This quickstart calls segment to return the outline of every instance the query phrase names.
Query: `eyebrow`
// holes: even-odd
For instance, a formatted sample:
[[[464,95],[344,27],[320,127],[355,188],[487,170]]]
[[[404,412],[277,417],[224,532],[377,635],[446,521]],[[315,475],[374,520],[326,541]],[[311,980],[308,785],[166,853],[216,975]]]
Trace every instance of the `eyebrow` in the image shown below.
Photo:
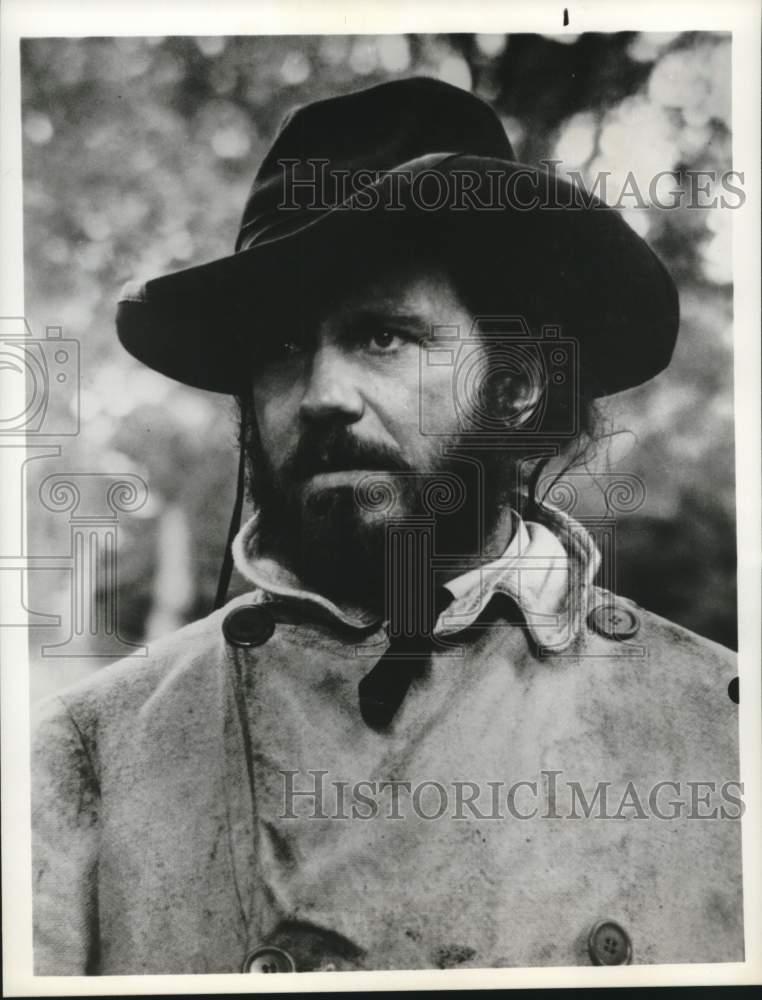
[[[350,309],[340,317],[340,321],[343,326],[359,322],[367,322],[375,324],[382,324],[386,322],[393,322],[426,335],[430,333],[434,324],[417,313],[406,312],[392,308],[380,307],[360,307],[356,309]]]

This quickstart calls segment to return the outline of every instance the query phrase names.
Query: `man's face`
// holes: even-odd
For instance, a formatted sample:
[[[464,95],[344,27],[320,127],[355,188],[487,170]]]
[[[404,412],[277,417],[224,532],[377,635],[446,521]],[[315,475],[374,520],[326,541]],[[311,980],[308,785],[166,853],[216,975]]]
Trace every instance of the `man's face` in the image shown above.
[[[424,474],[437,469],[443,435],[457,436],[458,428],[452,395],[452,367],[432,365],[421,383],[421,353],[435,328],[456,326],[467,334],[473,319],[445,274],[433,267],[419,267],[414,272],[391,269],[342,294],[330,304],[311,330],[278,330],[273,347],[266,352],[254,377],[254,406],[262,450],[275,479],[286,487],[296,487],[305,502],[325,491],[352,488],[364,474],[414,470]],[[330,444],[336,438],[352,444],[346,453]],[[427,414],[427,434],[421,432],[421,411]],[[307,449],[305,465],[302,469],[298,457]]]
[[[426,366],[426,378],[421,380],[423,354],[436,327],[458,328],[461,337],[469,335],[474,320],[447,275],[432,264],[384,267],[323,303],[309,320],[270,318],[283,327],[271,329],[254,363],[252,433],[249,443],[253,498],[259,510],[261,536],[293,564],[305,579],[326,589],[325,570],[344,576],[370,572],[383,556],[384,525],[388,516],[397,519],[424,513],[423,491],[439,473],[461,477],[463,464],[443,454],[443,445],[461,445],[459,415],[453,400],[453,365]],[[476,519],[474,482],[464,484],[466,516]],[[359,503],[355,488],[372,475],[371,503]],[[485,353],[483,345],[470,348],[470,364],[480,364],[473,351]],[[426,434],[421,430],[421,414],[426,413]],[[373,505],[372,497],[394,500]]]

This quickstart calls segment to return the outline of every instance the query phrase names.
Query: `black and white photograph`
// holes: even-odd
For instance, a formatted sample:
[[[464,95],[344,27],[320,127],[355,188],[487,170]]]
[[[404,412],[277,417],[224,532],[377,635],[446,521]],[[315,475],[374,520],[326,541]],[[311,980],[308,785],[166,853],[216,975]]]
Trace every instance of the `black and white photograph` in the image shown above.
[[[253,5],[222,2],[155,13],[139,2],[133,23],[67,1],[33,22],[10,2],[3,23],[3,130],[17,141],[4,153],[3,294],[0,321],[4,798],[4,964],[11,995],[228,991],[759,983],[760,647],[759,9],[752,3],[673,5],[626,21],[607,3],[584,10],[548,3],[445,17],[353,16],[282,3],[258,19]]]

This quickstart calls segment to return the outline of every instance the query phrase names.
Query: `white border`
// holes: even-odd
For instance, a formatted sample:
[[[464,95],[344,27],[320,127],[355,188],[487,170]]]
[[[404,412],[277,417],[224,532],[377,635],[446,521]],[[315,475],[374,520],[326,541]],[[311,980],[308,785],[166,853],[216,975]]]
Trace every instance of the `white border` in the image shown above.
[[[3,967],[5,996],[201,993],[230,993],[525,987],[740,984],[762,982],[761,806],[762,748],[760,665],[762,658],[760,635],[762,525],[760,403],[760,9],[757,0],[665,0],[623,5],[613,0],[581,3],[547,0],[509,4],[504,0],[379,0],[258,0],[164,0],[4,0],[0,9],[0,101],[3,139],[0,155],[2,242],[0,282],[0,316],[24,316],[23,287],[19,56],[20,37],[167,35],[537,31],[551,33],[629,30],[716,30],[733,32],[733,168],[745,172],[746,204],[734,213],[735,351],[735,394],[741,702],[741,777],[745,784],[746,813],[743,820],[746,962],[726,964],[423,971],[308,973],[279,976],[277,980],[237,975],[34,977],[31,972],[31,868],[28,833],[28,664],[25,633],[18,629],[0,630],[2,735]],[[563,6],[569,8],[570,26],[562,28]]]

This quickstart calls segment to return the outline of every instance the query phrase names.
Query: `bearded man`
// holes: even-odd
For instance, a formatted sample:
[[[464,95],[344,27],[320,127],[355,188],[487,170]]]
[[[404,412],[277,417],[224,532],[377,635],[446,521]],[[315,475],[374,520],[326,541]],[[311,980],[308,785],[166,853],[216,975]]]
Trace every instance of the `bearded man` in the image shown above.
[[[743,957],[736,708],[727,691],[735,671],[733,654],[594,585],[600,558],[589,532],[538,497],[538,477],[549,458],[578,452],[592,432],[595,399],[641,384],[668,365],[678,331],[675,285],[655,255],[613,210],[547,171],[518,163],[496,114],[479,99],[441,82],[410,78],[308,105],[289,115],[254,180],[233,256],[126,288],[116,322],[124,347],[151,367],[190,385],[234,395],[241,412],[240,508],[245,470],[255,514],[234,536],[232,558],[252,589],[224,604],[229,564],[213,614],[152,645],[147,661],[114,664],[44,706],[36,734],[34,768],[35,963],[38,974],[255,972],[735,961]]]

